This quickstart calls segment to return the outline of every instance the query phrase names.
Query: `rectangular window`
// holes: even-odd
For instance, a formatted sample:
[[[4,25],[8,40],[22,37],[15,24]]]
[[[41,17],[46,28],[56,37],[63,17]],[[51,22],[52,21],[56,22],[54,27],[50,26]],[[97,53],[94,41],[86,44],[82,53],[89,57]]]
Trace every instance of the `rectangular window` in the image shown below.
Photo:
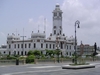
[[[67,44],[67,48],[68,50],[68,46]]]
[[[15,43],[14,48],[16,48],[16,44]]]
[[[53,50],[55,48],[55,44],[53,44]]]
[[[25,48],[27,48],[27,44],[25,44]]]
[[[61,35],[61,31],[60,29],[60,33]]]
[[[11,47],[11,45],[9,45],[9,50]]]
[[[18,47],[19,49],[19,45],[18,43]]]
[[[46,48],[48,48],[48,44],[46,44]]]
[[[21,48],[23,48],[23,44],[21,44]]]
[[[43,44],[41,44],[41,48],[43,48]]]
[[[34,48],[36,48],[36,44],[34,42]]]
[[[51,44],[49,46],[51,49]]]
[[[71,53],[70,51],[70,55],[71,57]]]
[[[38,42],[40,42],[39,38],[37,41]]]
[[[29,47],[30,49],[31,45],[29,42]]]
[[[71,45],[70,48],[71,50]]]
[[[56,34],[56,30],[54,30],[54,34]]]

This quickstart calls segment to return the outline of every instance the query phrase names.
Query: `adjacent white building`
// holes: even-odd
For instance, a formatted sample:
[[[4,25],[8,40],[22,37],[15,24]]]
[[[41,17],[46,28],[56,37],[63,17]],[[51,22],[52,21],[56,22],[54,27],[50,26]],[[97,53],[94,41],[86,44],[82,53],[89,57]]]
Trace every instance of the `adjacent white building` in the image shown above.
[[[20,35],[11,34],[13,35],[8,34],[7,37],[7,45],[6,54],[12,55],[10,54],[21,55],[25,55],[29,52],[27,51],[34,50],[39,50],[43,52],[45,52],[45,50],[56,50],[58,48],[61,50],[63,55],[72,56],[72,55],[74,52],[75,51],[74,48],[75,39],[72,37],[69,38],[67,37],[66,36],[63,32],[62,23],[62,18],[63,20],[62,14],[63,14],[62,10],[61,10],[59,5],[57,4],[55,7],[55,8],[52,13],[53,13],[53,19],[52,17],[53,21],[52,32],[48,38],[46,38],[45,31],[42,33],[38,31],[39,32],[35,33],[32,31],[31,36],[31,38],[26,40],[22,40],[20,39]]]

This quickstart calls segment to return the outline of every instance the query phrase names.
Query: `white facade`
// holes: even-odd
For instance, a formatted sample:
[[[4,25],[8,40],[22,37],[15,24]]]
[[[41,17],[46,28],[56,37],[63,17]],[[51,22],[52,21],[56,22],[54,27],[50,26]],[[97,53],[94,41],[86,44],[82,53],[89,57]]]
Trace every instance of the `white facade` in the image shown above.
[[[7,51],[6,49],[7,54],[23,55],[26,55],[27,54],[29,50],[36,50],[45,51],[46,49],[50,50],[54,50],[58,48],[57,47],[61,50],[63,55],[71,56],[74,52],[74,47],[75,39],[73,37],[69,38],[64,35],[66,34],[63,34],[62,23],[62,13],[64,13],[60,10],[60,6],[58,5],[56,5],[55,8],[55,10],[53,10],[53,25],[52,32],[48,38],[47,39],[45,33],[39,33],[41,32],[35,33],[32,31],[31,36],[31,38],[26,40],[20,40],[20,36],[18,34],[17,36],[13,34],[11,35],[8,34],[7,39]]]

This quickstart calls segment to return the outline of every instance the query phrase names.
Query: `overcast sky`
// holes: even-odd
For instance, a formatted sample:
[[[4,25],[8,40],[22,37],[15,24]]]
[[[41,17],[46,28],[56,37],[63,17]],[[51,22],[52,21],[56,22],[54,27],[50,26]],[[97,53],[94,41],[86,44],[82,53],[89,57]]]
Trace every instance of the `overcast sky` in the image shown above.
[[[39,27],[40,32],[43,32],[44,30],[44,18],[46,18],[46,30],[47,38],[51,32],[52,34],[52,11],[54,10],[56,3],[59,3],[61,10],[62,8],[63,14],[63,34],[64,32],[66,36],[70,37],[75,35],[74,30],[75,30],[74,25],[75,25],[75,21],[78,20],[80,21],[80,27],[81,28],[77,29],[77,35],[78,43],[79,45],[82,40],[83,44],[88,44],[93,45],[95,41],[96,43],[97,41],[97,45],[100,46],[100,0],[0,0],[0,45],[2,44],[6,44],[7,35],[8,33],[11,34],[13,33],[23,35],[23,27],[24,29],[24,35],[26,35],[28,39],[29,38],[31,37],[31,33],[32,31],[37,32]]]

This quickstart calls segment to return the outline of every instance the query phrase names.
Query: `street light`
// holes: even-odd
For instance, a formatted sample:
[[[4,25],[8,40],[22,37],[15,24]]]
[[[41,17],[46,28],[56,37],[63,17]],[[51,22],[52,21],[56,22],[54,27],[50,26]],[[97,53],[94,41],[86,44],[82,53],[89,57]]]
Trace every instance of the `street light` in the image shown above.
[[[58,60],[57,60],[59,64],[59,51],[60,53],[59,48],[59,40],[58,42],[59,37],[57,36],[56,40],[57,44],[56,42],[57,46],[56,44],[57,49],[56,47],[58,58]]]
[[[80,21],[77,20],[75,23],[75,64],[77,64],[77,60],[76,53],[76,38],[77,40],[76,35],[76,25],[78,25],[77,28],[81,28],[79,27]]]

